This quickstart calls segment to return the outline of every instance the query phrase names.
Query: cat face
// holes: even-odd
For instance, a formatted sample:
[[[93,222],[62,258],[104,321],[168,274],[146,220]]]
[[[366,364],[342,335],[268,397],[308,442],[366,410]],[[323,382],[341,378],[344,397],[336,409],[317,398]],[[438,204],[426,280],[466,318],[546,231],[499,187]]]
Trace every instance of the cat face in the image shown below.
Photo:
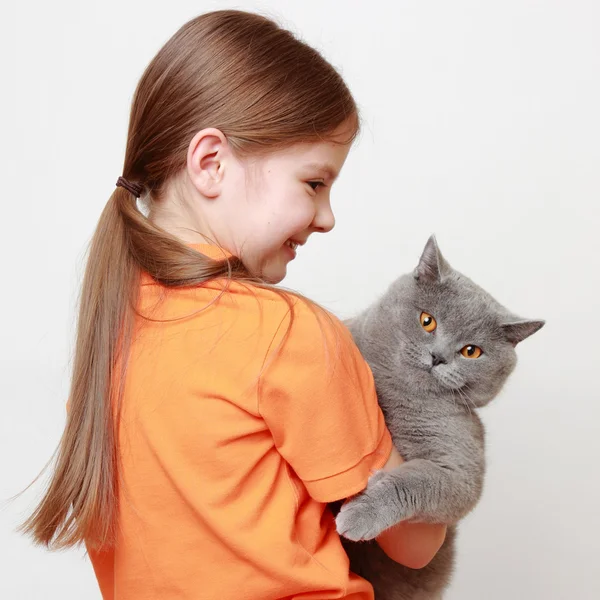
[[[472,407],[484,406],[498,393],[516,364],[515,345],[542,327],[545,322],[523,320],[514,316],[472,281],[449,266],[442,256],[433,237],[428,242],[418,265],[413,274],[401,277],[391,286],[381,303],[376,319],[381,339],[389,349],[394,348],[392,355],[399,376],[410,379],[409,384],[417,389],[429,389],[441,396],[451,397],[453,401],[462,401]]]

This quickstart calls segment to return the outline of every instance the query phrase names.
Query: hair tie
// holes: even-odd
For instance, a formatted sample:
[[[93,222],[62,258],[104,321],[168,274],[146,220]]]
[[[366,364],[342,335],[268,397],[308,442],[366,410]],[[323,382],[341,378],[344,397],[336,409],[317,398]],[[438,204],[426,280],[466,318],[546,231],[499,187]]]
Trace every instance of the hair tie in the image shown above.
[[[125,188],[137,198],[141,197],[141,193],[143,190],[143,186],[140,184],[132,183],[126,180],[124,177],[120,176],[116,183],[117,188],[119,186]]]

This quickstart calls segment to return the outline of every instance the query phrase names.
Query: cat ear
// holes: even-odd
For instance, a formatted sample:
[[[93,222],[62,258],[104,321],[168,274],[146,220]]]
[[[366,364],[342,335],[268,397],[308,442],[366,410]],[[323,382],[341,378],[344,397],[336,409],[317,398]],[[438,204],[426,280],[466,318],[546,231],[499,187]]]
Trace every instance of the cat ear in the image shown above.
[[[450,273],[452,269],[444,259],[439,249],[434,235],[432,235],[427,242],[419,263],[413,273],[415,278],[420,281],[438,282],[446,275]]]
[[[501,325],[507,340],[514,346],[539,330],[545,324],[545,320],[521,320],[508,323],[505,323]]]

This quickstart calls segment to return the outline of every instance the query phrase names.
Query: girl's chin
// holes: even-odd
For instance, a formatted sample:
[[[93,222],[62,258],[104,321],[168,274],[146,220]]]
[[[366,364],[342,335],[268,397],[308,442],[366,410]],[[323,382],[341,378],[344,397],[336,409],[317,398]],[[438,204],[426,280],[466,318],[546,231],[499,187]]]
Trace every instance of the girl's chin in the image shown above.
[[[261,275],[263,279],[269,283],[276,284],[282,281],[285,277],[287,273],[287,264],[289,260],[282,259],[281,255],[271,260],[267,261],[263,266]]]
[[[263,271],[262,277],[264,281],[271,284],[275,284],[279,283],[284,279],[286,275],[286,270],[284,266],[283,269],[278,269],[268,268]]]
[[[244,262],[249,271],[254,275],[269,283],[274,284],[281,282],[285,277],[287,273],[287,267],[293,258],[292,252],[295,256],[295,252],[287,246],[277,249],[261,259],[247,260]]]

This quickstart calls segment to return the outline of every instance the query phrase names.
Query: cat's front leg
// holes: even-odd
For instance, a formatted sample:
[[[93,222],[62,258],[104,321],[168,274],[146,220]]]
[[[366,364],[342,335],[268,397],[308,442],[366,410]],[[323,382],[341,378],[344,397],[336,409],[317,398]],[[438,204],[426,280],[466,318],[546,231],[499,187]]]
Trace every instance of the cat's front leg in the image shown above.
[[[336,526],[339,534],[353,541],[369,540],[373,539],[386,529],[404,520],[415,518],[420,521],[439,522],[452,522],[455,511],[452,505],[452,482],[450,474],[438,465],[423,459],[414,459],[404,463],[392,471],[379,471],[370,479],[366,489],[344,504],[336,518]]]

